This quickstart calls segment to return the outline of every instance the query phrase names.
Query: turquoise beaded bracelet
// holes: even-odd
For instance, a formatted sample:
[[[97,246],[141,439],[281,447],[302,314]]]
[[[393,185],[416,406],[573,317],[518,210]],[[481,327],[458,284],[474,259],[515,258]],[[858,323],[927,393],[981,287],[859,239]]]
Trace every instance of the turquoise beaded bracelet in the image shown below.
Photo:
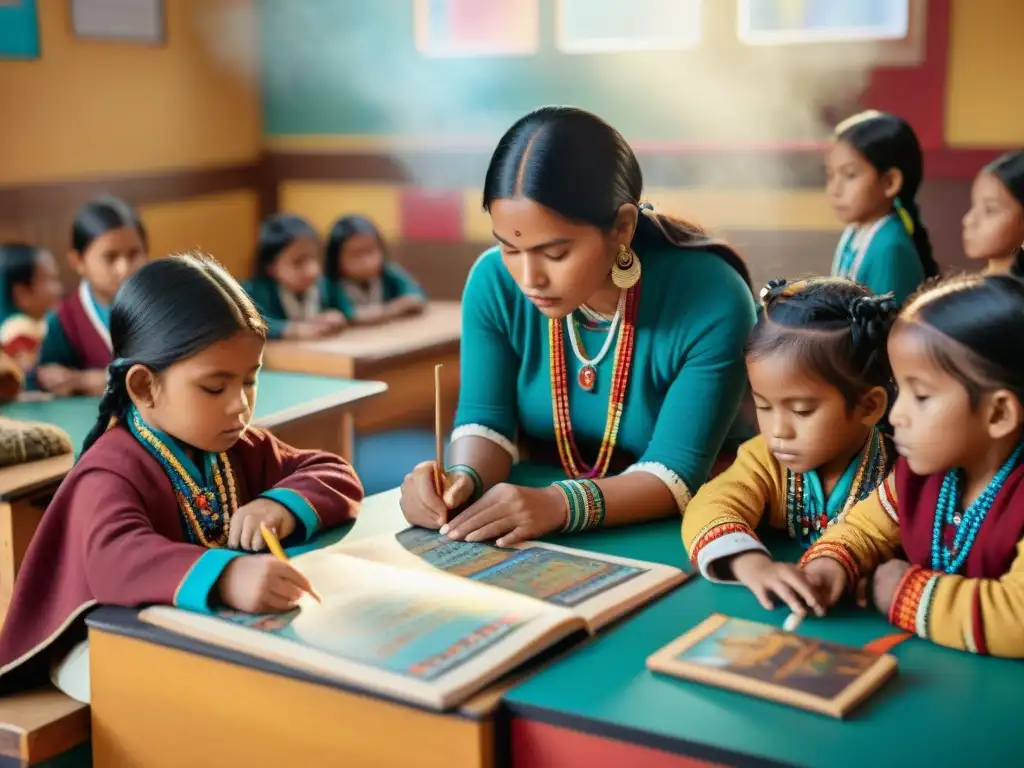
[[[561,531],[567,533],[574,533],[586,531],[599,527],[603,524],[605,517],[605,500],[599,487],[594,481],[587,479],[557,481],[554,485],[558,488],[566,500],[567,510],[567,520]]]
[[[481,497],[483,493],[483,482],[479,473],[471,466],[464,464],[458,464],[450,467],[446,470],[449,473],[461,473],[467,475],[473,481],[473,491],[469,501],[475,501]]]

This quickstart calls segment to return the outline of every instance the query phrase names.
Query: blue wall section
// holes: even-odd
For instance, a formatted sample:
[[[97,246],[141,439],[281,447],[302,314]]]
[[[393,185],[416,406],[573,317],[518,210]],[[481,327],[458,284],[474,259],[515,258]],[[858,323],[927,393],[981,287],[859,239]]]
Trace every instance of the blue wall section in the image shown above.
[[[18,0],[13,4],[0,6],[0,59],[37,59],[40,53],[36,0]]]

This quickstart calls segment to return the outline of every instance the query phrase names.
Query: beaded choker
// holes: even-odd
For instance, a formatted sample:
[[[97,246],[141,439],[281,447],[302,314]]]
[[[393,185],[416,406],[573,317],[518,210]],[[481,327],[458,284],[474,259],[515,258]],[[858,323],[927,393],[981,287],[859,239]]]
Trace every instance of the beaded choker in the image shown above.
[[[561,321],[553,319],[548,320],[551,387],[555,438],[563,468],[568,478],[603,478],[608,470],[615,445],[623,409],[633,353],[639,292],[639,283],[625,292],[619,326],[609,398],[608,413],[603,438],[596,461],[592,467],[583,462],[576,444],[571,425],[564,337]]]
[[[183,528],[189,542],[210,548],[224,547],[227,543],[231,517],[238,507],[233,472],[226,454],[203,453],[205,476],[196,466],[170,439],[156,433],[145,424],[137,410],[133,408],[127,422],[128,429],[158,461],[171,482],[183,517]],[[214,488],[208,487],[211,479]]]
[[[1012,453],[976,500],[962,514],[963,472],[958,469],[950,470],[945,476],[941,487],[934,517],[931,553],[931,569],[950,574],[957,573],[965,563],[979,531],[995,499],[1010,474],[1017,466],[1024,451],[1024,442]]]
[[[807,479],[804,474],[787,471],[787,496],[786,503],[788,532],[791,538],[805,548],[813,544],[830,525],[842,519],[853,505],[867,497],[884,480],[888,466],[887,453],[884,442],[879,430],[874,428],[869,438],[843,504],[836,514],[829,515],[827,499],[817,499],[807,489]]]

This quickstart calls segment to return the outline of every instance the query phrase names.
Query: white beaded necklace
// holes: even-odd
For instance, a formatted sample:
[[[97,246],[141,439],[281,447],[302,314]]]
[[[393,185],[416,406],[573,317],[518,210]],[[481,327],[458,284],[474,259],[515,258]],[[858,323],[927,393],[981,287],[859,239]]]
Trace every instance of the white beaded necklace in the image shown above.
[[[578,378],[581,388],[588,391],[592,389],[596,380],[596,368],[609,352],[620,324],[625,305],[626,291],[622,290],[620,294],[616,311],[612,318],[604,343],[595,357],[587,359],[580,348],[576,323],[573,313],[568,314],[565,319],[567,331],[574,354],[582,366]]]

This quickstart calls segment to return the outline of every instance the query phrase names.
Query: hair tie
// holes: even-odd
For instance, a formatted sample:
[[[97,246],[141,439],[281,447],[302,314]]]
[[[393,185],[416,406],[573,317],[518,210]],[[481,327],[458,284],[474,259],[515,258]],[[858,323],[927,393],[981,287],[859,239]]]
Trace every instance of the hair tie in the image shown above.
[[[645,201],[638,204],[638,208],[640,212],[654,212],[654,206],[650,203]]]
[[[906,231],[909,235],[913,236],[915,229],[913,220],[909,213],[903,205],[898,195],[894,199],[894,207],[898,215],[901,220]]]

